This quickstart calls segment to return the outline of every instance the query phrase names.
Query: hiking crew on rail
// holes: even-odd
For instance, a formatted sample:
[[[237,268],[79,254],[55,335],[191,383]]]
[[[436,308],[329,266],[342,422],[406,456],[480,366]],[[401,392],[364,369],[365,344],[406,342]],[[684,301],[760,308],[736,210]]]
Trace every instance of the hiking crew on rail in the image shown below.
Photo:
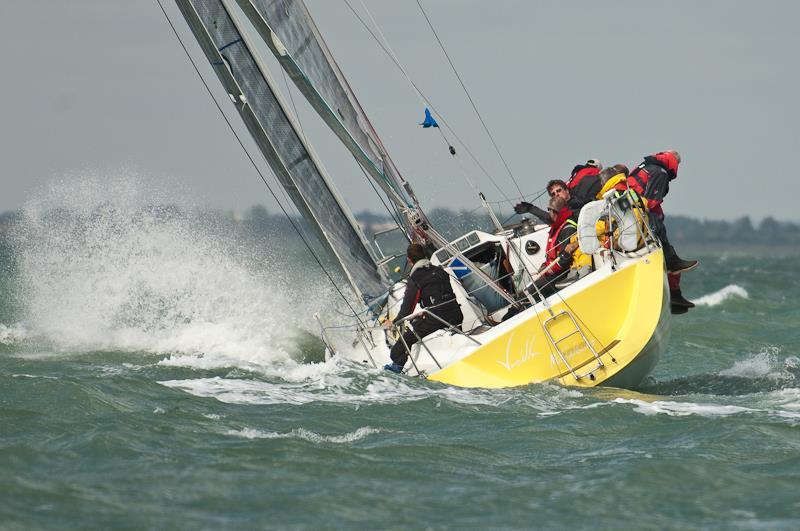
[[[681,161],[679,153],[673,149],[646,156],[643,161],[628,175],[627,168],[623,165],[616,165],[603,172],[603,166],[598,159],[589,159],[586,163],[574,166],[569,181],[551,180],[546,187],[550,197],[559,196],[564,199],[576,218],[582,207],[597,198],[613,184],[605,182],[611,178],[616,181],[613,186],[620,194],[632,190],[633,196],[646,211],[650,227],[662,244],[666,265],[670,290],[672,313],[684,313],[695,305],[683,297],[680,287],[680,274],[697,267],[697,260],[684,260],[679,257],[669,241],[664,221],[665,216],[661,205],[669,191],[669,183],[677,178],[677,171]],[[530,203],[524,201],[515,205],[514,209],[517,214],[531,213],[546,223],[553,223],[548,215],[541,209]]]
[[[665,216],[661,205],[669,191],[670,182],[677,178],[678,167],[681,162],[680,154],[673,149],[645,156],[643,162],[631,171],[626,183],[627,187],[635,191],[644,201],[647,207],[650,226],[662,244],[668,275],[668,279],[673,313],[684,313],[695,305],[683,297],[680,287],[680,274],[695,268],[699,263],[695,260],[684,260],[679,257],[668,239],[666,227],[664,223]],[[624,185],[617,185],[620,190]]]

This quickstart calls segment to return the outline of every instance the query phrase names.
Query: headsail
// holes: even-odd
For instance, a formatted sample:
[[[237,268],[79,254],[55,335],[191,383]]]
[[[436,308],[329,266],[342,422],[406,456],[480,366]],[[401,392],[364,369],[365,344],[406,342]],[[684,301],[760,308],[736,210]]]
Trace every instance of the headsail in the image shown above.
[[[312,106],[398,208],[414,207],[418,211],[418,202],[409,184],[401,175],[391,159],[319,32],[302,0],[236,0],[270,48],[280,63]],[[413,216],[405,221],[407,233],[413,231],[416,220]]]
[[[260,63],[247,42],[238,22],[227,8],[225,0],[176,0],[177,4],[265,158],[301,213],[316,231],[321,241],[336,259],[356,292],[367,303],[383,294],[389,284],[386,274],[377,264],[361,231],[351,213],[343,202],[288,113],[264,65]]]

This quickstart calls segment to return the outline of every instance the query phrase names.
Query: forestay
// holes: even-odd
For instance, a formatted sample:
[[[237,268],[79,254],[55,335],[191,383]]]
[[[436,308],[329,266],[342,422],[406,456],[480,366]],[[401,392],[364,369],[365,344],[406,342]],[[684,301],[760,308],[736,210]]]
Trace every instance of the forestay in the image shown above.
[[[299,211],[315,230],[321,241],[337,260],[356,293],[367,303],[383,295],[389,284],[387,275],[376,263],[362,232],[303,138],[286,109],[264,65],[259,62],[245,38],[238,22],[227,8],[225,0],[175,0],[178,6],[261,151]]]

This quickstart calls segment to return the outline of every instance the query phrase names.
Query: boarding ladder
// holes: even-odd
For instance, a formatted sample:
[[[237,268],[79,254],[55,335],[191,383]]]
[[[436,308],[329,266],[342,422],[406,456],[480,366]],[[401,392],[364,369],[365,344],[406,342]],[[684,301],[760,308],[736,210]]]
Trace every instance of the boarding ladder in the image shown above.
[[[592,346],[571,313],[563,309],[559,313],[553,314],[544,322],[543,326],[544,330],[562,361],[576,380],[580,380],[588,376],[590,380],[595,381],[594,373],[605,365],[599,355]],[[582,343],[578,343],[578,347],[584,345],[592,354],[594,358],[594,363],[589,369],[582,373],[578,373],[567,360],[565,353],[561,350],[561,344],[569,338],[576,335],[579,336]],[[551,330],[559,320],[564,321],[564,318],[568,319],[570,328],[567,333],[556,339],[552,334]]]

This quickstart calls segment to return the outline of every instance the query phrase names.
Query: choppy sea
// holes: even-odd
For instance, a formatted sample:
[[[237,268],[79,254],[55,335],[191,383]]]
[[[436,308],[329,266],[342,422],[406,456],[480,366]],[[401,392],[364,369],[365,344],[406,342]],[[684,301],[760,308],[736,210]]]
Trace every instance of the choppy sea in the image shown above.
[[[800,289],[796,257],[778,257],[738,250],[681,252],[702,260],[701,268],[684,276],[684,294],[699,305],[687,315],[674,317],[670,348],[641,390],[564,388],[550,383],[503,390],[461,389],[324,359],[313,313],[335,321],[344,307],[299,247],[282,234],[245,238],[203,216],[179,215],[147,206],[153,199],[134,189],[115,188],[113,199],[91,182],[53,190],[27,205],[21,222],[0,240],[0,529],[259,529],[374,528],[800,529]]]

